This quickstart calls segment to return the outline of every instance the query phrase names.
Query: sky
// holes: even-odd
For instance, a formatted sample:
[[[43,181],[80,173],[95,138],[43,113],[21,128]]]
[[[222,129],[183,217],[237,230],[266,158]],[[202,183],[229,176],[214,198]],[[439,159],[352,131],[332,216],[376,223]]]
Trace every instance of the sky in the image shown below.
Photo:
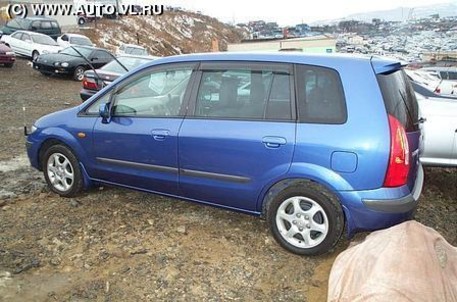
[[[275,0],[271,1],[253,0],[166,0],[159,1],[145,0],[124,0],[129,3],[129,1],[168,5],[178,6],[196,11],[202,11],[202,13],[215,17],[224,22],[233,22],[237,23],[261,19],[267,21],[276,21],[282,26],[295,24],[303,22],[310,23],[315,21],[341,18],[354,13],[391,9],[399,7],[414,7],[430,5],[441,3],[452,3],[457,4],[457,0],[380,0],[374,1],[364,0],[314,0],[310,1],[302,0]]]

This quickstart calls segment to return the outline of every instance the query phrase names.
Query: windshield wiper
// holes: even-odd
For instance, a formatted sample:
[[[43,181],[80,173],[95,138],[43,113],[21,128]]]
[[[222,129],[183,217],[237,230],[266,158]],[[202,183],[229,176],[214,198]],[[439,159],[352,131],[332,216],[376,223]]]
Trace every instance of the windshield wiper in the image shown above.
[[[102,87],[101,88],[105,87],[105,85],[107,85],[105,81],[100,77],[96,71],[95,67],[94,67],[88,59],[80,52],[74,47],[70,45],[69,47],[71,48],[83,58],[89,65],[97,78],[102,82]]]

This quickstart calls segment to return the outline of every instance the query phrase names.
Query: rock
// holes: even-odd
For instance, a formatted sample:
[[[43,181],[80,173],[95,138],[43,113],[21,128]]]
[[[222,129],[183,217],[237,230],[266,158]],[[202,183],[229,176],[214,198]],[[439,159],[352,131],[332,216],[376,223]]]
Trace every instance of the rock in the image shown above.
[[[75,199],[71,199],[70,202],[70,206],[74,207],[75,208],[80,206],[81,204],[80,202]]]
[[[182,234],[186,234],[186,227],[184,226],[180,226],[177,228],[177,232]]]

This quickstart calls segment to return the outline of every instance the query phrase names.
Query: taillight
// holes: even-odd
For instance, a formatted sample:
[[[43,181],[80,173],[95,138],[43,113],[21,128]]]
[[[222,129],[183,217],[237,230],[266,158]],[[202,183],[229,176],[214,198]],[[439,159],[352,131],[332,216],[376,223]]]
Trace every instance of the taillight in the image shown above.
[[[408,178],[408,174],[410,169],[409,162],[409,146],[404,126],[393,116],[389,115],[389,124],[391,136],[391,143],[389,163],[384,183],[384,187],[396,187],[401,186],[406,184]]]
[[[83,82],[83,87],[86,89],[94,90],[98,90],[98,86],[94,79],[90,78],[84,77]]]
[[[437,87],[434,92],[437,93],[441,93],[441,89],[438,87]]]

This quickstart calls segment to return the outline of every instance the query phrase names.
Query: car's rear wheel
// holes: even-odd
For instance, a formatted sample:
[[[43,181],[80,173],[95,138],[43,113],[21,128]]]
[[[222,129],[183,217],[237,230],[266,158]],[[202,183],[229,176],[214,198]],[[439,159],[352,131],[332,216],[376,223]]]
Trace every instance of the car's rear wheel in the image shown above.
[[[32,60],[35,61],[36,61],[36,60],[40,54],[39,53],[39,52],[35,50],[35,51],[32,52]]]
[[[8,63],[4,65],[6,66],[4,67],[11,68],[13,67],[13,63]]]
[[[82,175],[77,158],[68,147],[58,144],[60,145],[53,145],[45,151],[42,160],[42,167],[45,178],[48,185],[52,191],[64,197],[71,197],[77,195],[83,189],[83,182]]]
[[[79,66],[75,68],[73,75],[73,79],[76,81],[82,81],[84,77],[84,73],[85,71],[84,67],[80,66]]]
[[[344,227],[344,215],[340,204],[336,196],[320,185],[311,181],[302,181],[293,184],[282,191],[274,198],[267,210],[267,219],[274,237],[279,244],[290,252],[301,255],[317,255],[325,253],[329,251],[335,246],[342,234]]]

